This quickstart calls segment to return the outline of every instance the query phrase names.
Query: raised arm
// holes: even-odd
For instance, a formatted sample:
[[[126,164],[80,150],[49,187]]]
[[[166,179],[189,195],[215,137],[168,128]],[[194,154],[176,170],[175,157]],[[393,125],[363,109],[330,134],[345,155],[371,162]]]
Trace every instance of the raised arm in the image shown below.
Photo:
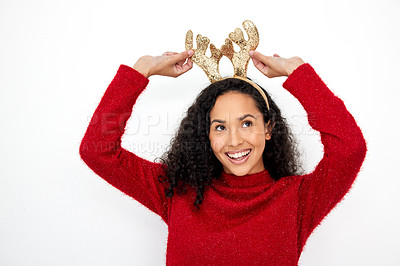
[[[303,62],[297,65],[290,64],[286,71],[288,78],[282,86],[297,98],[307,112],[308,120],[312,128],[320,132],[321,136],[321,141],[324,146],[324,154],[322,159],[311,173],[301,176],[297,176],[299,184],[298,199],[298,252],[300,253],[307,239],[312,232],[321,222],[326,215],[341,201],[352,185],[360,169],[366,155],[367,148],[366,143],[361,131],[352,115],[347,110],[342,100],[333,94],[309,64]],[[269,61],[275,59],[270,57]]]
[[[160,216],[168,224],[168,216],[169,200],[165,197],[164,185],[158,181],[158,176],[164,172],[162,165],[148,161],[121,147],[121,137],[124,132],[126,123],[131,114],[133,106],[141,92],[145,89],[149,81],[148,77],[152,75],[163,75],[178,76],[191,68],[190,64],[183,64],[185,58],[191,55],[186,52],[180,54],[172,53],[167,53],[159,57],[153,57],[147,56],[140,58],[133,68],[125,65],[121,65],[102,98],[90,122],[79,148],[80,155],[84,162],[97,174],[109,183],[127,195],[133,198]]]

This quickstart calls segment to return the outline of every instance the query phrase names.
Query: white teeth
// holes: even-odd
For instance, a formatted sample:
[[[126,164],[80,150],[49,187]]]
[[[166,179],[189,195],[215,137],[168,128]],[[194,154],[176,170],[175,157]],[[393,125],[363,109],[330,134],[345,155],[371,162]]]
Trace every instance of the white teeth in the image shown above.
[[[247,151],[233,154],[227,154],[229,157],[235,159],[245,156],[250,153],[250,150]]]

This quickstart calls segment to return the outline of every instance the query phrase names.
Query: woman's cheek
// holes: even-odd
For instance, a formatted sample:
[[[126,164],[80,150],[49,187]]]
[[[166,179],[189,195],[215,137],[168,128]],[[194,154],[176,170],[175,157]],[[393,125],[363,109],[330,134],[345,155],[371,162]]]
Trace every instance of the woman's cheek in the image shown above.
[[[211,138],[211,145],[213,150],[218,152],[218,151],[222,150],[222,149],[224,145],[223,138],[214,136],[214,137]]]

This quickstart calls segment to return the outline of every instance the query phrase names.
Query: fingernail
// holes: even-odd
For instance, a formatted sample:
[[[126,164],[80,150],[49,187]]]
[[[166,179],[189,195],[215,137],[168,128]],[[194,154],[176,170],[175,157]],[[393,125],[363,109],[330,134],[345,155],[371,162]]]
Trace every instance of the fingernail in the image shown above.
[[[194,51],[193,50],[189,50],[188,53],[189,57],[193,55],[194,53]]]
[[[249,51],[249,55],[252,57],[254,53],[254,51]]]

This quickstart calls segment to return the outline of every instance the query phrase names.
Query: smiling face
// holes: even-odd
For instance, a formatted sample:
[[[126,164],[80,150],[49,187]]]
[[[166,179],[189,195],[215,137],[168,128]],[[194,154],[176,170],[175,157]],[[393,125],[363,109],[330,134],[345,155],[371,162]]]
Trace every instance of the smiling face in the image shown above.
[[[271,136],[268,129],[268,124],[264,123],[263,115],[256,106],[254,99],[248,95],[233,91],[218,96],[210,114],[210,130],[209,137],[212,149],[215,155],[222,164],[225,173],[241,176],[260,172],[265,170],[262,156],[265,146],[265,140],[269,140]]]

